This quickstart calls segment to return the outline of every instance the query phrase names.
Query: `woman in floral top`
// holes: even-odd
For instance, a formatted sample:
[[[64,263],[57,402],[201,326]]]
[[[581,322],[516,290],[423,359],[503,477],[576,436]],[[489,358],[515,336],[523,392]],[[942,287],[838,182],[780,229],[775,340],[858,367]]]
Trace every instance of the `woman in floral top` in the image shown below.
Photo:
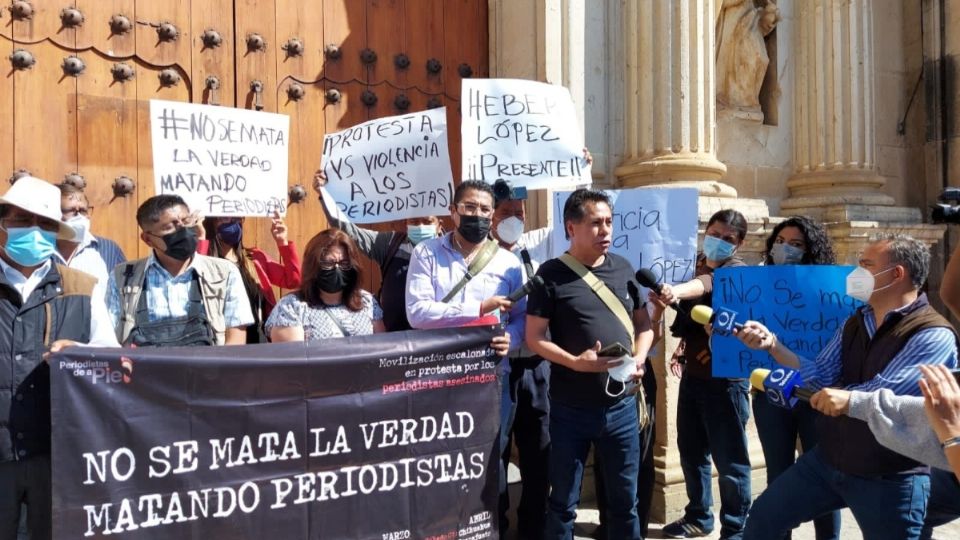
[[[352,240],[340,230],[328,229],[315,235],[306,246],[303,259],[303,279],[299,290],[284,296],[270,314],[265,326],[273,342],[311,341],[384,332],[382,309],[372,295],[359,287],[362,276],[357,264],[358,251]]]

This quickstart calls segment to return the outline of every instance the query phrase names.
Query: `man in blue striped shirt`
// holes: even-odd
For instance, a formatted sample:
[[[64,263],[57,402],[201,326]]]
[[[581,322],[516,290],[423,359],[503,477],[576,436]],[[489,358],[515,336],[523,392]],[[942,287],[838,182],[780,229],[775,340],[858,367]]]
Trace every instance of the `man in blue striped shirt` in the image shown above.
[[[887,235],[870,243],[861,255],[859,267],[847,277],[847,294],[868,303],[852,316],[814,360],[795,355],[761,324],[750,320],[736,334],[750,348],[768,351],[778,363],[799,370],[807,388],[819,390],[811,399],[811,406],[825,415],[818,418],[819,445],[778,477],[754,503],[745,526],[744,539],[782,538],[789,530],[826,512],[849,506],[866,538],[919,538],[930,490],[929,470],[922,464],[880,445],[865,422],[848,417],[850,391],[872,391],[886,388],[899,395],[919,395],[920,364],[942,364],[952,369],[957,363],[957,335],[950,324],[929,305],[925,294],[919,292],[929,273],[929,251],[924,243],[903,235]]]

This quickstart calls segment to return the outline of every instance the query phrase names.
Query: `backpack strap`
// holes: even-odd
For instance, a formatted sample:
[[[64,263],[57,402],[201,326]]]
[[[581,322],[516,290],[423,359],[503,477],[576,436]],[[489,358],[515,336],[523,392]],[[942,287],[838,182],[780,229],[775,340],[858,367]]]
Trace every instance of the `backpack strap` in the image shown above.
[[[632,319],[626,309],[613,292],[598,278],[586,267],[568,253],[564,253],[559,259],[580,277],[584,281],[621,323],[630,337],[633,352],[636,353],[635,349],[634,328]]]
[[[444,297],[441,302],[446,303],[450,301],[453,297],[461,291],[472,278],[479,274],[492,259],[499,248],[497,241],[493,240],[487,240],[477,255],[469,265],[466,273],[461,279]]]

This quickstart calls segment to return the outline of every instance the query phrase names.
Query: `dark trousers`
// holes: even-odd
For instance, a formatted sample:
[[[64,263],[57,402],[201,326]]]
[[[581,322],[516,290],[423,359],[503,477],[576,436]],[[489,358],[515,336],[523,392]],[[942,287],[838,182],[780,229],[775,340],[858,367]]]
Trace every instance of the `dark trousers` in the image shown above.
[[[764,395],[754,394],[752,398],[755,420],[766,464],[767,485],[772,484],[774,480],[796,461],[796,443],[798,436],[804,452],[810,452],[817,444],[817,435],[815,420],[818,414],[808,404],[801,402],[792,410],[773,405]],[[814,519],[816,540],[839,540],[840,526],[840,511],[833,511]],[[788,540],[792,536],[788,533],[784,538]]]
[[[865,477],[843,473],[825,462],[821,456],[819,447],[801,455],[795,464],[777,478],[754,502],[744,532],[743,540],[767,540],[779,538],[800,524],[832,511],[849,507],[861,530],[864,538],[870,540],[908,540],[920,538],[930,489],[930,479],[928,474],[894,474],[872,477]]]
[[[657,390],[657,381],[651,365],[648,360],[642,383],[646,399],[645,407],[649,422],[639,431],[640,451],[640,463],[637,488],[637,513],[640,524],[641,538],[647,538],[649,526],[649,516],[655,482],[655,470],[653,458],[656,433],[655,426]],[[605,521],[606,501],[601,459],[598,453],[594,455],[595,476],[595,489],[600,520],[599,533],[594,534],[594,538],[604,538],[606,530]]]
[[[516,410],[516,403],[515,390],[510,381],[512,373],[501,376],[500,429],[498,439],[500,456],[498,476],[498,489],[499,493],[498,500],[498,521],[500,534],[504,536],[509,526],[507,515],[509,507],[509,497],[507,475],[507,464],[509,460],[509,441],[510,431],[513,424]]]
[[[960,517],[960,483],[952,472],[932,467],[930,475],[930,495],[923,527],[920,537],[923,540],[929,540],[932,536],[933,528],[950,522]]]
[[[511,380],[516,396],[516,408],[511,437],[517,448],[522,484],[521,498],[517,507],[518,529],[521,538],[539,538],[544,528],[549,487],[548,470],[550,445],[549,422],[549,384],[550,362],[539,358],[517,360],[513,365]],[[505,465],[509,460],[509,442],[504,460]]]
[[[16,540],[20,524],[22,505],[25,505],[27,512],[27,524],[30,540],[49,540],[52,536],[52,508],[50,460],[49,456],[37,456],[22,460],[0,463],[0,540]]]
[[[640,537],[639,523],[636,512],[637,479],[639,466],[639,446],[636,400],[631,396],[610,407],[580,407],[568,406],[555,400],[551,401],[550,422],[551,444],[549,474],[551,490],[549,497],[546,525],[543,539],[548,540],[572,540],[576,510],[579,504],[582,475],[591,446],[604,463],[605,487],[607,502],[607,525],[609,537],[619,540],[634,540]]]
[[[751,471],[746,436],[746,424],[749,418],[748,381],[715,378],[703,379],[684,374],[679,387],[677,414],[677,441],[688,501],[684,518],[707,532],[714,528],[711,457],[719,473],[721,539],[740,539],[751,501]]]

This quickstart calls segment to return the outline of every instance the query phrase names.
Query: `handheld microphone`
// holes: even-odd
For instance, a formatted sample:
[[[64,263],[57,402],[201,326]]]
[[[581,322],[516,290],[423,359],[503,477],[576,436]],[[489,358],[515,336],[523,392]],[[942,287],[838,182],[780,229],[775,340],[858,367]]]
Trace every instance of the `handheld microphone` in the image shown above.
[[[803,383],[799,371],[784,367],[779,367],[774,370],[759,368],[754,370],[750,376],[751,387],[764,392],[769,402],[779,407],[787,409],[793,409],[799,401],[809,402],[815,391],[802,386]]]
[[[635,274],[636,281],[641,285],[653,291],[658,295],[662,295],[662,284],[657,282],[656,278],[650,269],[642,268]],[[674,303],[668,306],[679,313],[686,313],[686,311],[680,306],[678,301]]]
[[[515,303],[536,289],[543,286],[544,282],[541,276],[534,276],[519,288],[512,292],[506,297],[511,303]]]
[[[736,322],[737,312],[726,308],[719,308],[715,311],[710,307],[703,305],[698,305],[693,307],[691,314],[691,318],[696,322],[700,324],[705,325],[709,323],[713,325],[713,331],[719,335],[731,335],[734,329],[739,330],[743,328],[742,324]]]

